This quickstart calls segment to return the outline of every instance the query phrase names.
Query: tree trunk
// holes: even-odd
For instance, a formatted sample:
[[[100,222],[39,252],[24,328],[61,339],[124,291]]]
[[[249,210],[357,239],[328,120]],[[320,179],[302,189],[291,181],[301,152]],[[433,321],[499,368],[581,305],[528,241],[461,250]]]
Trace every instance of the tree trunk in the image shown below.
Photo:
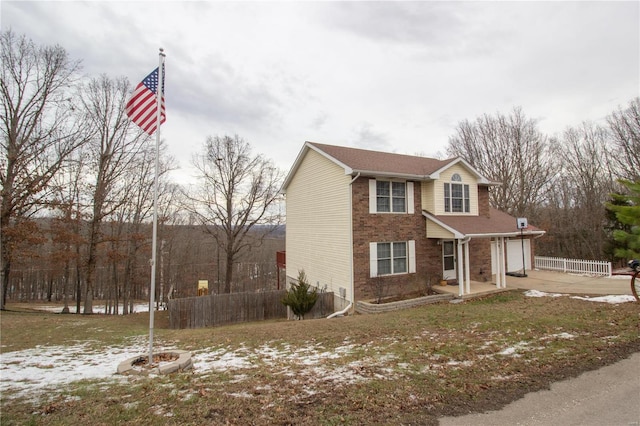
[[[70,269],[70,263],[68,259],[65,262],[63,282],[63,297],[64,305],[63,309],[61,313],[65,314],[69,314],[68,297],[68,293],[67,295],[68,289]],[[68,252],[71,246],[67,245],[67,250]]]
[[[230,250],[227,250],[226,257],[225,287],[224,290],[225,293],[231,293],[231,284],[233,277],[233,255]]]
[[[91,234],[89,244],[87,262],[87,274],[85,282],[85,287],[84,314],[93,314],[92,306],[93,298],[93,287],[95,279],[96,262],[97,260],[96,256],[97,244],[97,227],[98,225],[94,220],[91,225]]]
[[[5,310],[5,302],[7,298],[9,284],[10,268],[10,260],[6,259],[7,260],[3,259],[2,272],[2,292],[0,292],[0,310]]]

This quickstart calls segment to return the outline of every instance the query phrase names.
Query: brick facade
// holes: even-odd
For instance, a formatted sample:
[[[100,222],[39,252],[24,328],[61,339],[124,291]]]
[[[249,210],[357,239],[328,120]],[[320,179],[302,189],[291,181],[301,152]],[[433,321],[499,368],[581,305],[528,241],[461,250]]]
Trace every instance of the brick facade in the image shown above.
[[[401,295],[424,290],[428,281],[434,284],[442,273],[442,246],[438,244],[438,239],[426,239],[426,221],[422,214],[421,205],[421,182],[414,182],[414,214],[369,213],[369,179],[360,177],[352,185],[354,277],[355,300],[371,300],[375,298],[374,280],[370,276],[370,242],[393,242],[415,240],[416,273],[377,277],[386,288],[385,296]],[[491,280],[491,242],[489,238],[471,240],[469,249],[471,264],[470,274],[472,280],[484,282]],[[489,202],[487,187],[479,187],[479,213],[489,215]]]
[[[375,293],[370,275],[370,262],[369,243],[374,242],[393,242],[415,240],[416,268],[416,274],[405,274],[393,276],[379,277],[389,287],[385,295],[396,295],[414,292],[425,285],[420,281],[425,275],[428,250],[428,242],[426,238],[426,222],[421,213],[420,182],[414,182],[414,214],[395,214],[391,213],[369,214],[369,179],[360,177],[352,184],[354,274],[355,300],[366,300],[374,298]]]
[[[470,279],[474,281],[483,282],[487,282],[491,281],[491,240],[488,238],[483,238],[481,239],[473,239],[469,242],[470,272]]]
[[[483,216],[490,217],[489,188],[486,186],[477,186],[478,194],[478,212],[479,216]]]

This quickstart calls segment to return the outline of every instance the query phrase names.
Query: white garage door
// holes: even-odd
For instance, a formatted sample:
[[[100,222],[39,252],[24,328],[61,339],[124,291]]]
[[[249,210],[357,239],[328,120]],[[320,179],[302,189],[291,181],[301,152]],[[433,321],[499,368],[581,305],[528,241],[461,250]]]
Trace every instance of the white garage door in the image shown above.
[[[519,239],[515,240],[507,240],[507,272],[516,272],[522,270],[523,257],[522,252],[522,240]],[[531,255],[530,240],[525,238],[524,243],[524,254],[526,270],[531,270]]]
[[[516,272],[522,270],[522,247],[520,239],[516,240],[506,240],[507,248],[507,272]],[[497,270],[497,254],[496,241],[491,241],[491,258],[492,274],[495,274]],[[531,270],[530,239],[525,239],[524,243],[526,267],[527,270]]]

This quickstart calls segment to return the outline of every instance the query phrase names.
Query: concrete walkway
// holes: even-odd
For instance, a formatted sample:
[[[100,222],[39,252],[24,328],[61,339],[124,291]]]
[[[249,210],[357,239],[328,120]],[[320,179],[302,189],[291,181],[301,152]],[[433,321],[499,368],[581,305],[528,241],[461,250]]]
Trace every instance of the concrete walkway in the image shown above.
[[[604,277],[585,276],[552,271],[533,270],[526,271],[527,277],[519,277],[507,276],[507,289],[538,290],[542,292],[587,295],[632,295],[629,276],[614,276],[610,278]],[[504,290],[496,288],[495,284],[488,282],[479,282],[471,281],[471,293],[463,298],[471,298]],[[459,294],[459,289],[457,285],[449,285],[444,287],[438,286],[432,287],[436,292],[441,293]]]
[[[507,276],[507,288],[517,288],[527,290],[536,290],[553,293],[565,293],[591,295],[632,295],[629,276],[598,277],[584,276],[552,271],[533,270],[525,272],[529,275],[525,278]]]

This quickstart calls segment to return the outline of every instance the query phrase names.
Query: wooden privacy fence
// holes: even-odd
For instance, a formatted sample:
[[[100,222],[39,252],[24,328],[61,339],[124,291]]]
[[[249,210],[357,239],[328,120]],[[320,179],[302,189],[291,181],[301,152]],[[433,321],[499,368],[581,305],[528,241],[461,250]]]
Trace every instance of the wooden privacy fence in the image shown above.
[[[612,270],[612,266],[611,262],[603,261],[583,260],[552,257],[547,257],[535,256],[534,263],[536,269],[558,271],[571,273],[595,275],[606,276],[611,276]]]
[[[271,291],[234,293],[175,299],[168,301],[169,321],[171,329],[197,328],[263,320],[287,318],[287,308],[281,302],[286,290],[275,290]],[[333,312],[333,293],[320,293],[318,300],[311,312],[304,317],[311,318],[325,316]]]

